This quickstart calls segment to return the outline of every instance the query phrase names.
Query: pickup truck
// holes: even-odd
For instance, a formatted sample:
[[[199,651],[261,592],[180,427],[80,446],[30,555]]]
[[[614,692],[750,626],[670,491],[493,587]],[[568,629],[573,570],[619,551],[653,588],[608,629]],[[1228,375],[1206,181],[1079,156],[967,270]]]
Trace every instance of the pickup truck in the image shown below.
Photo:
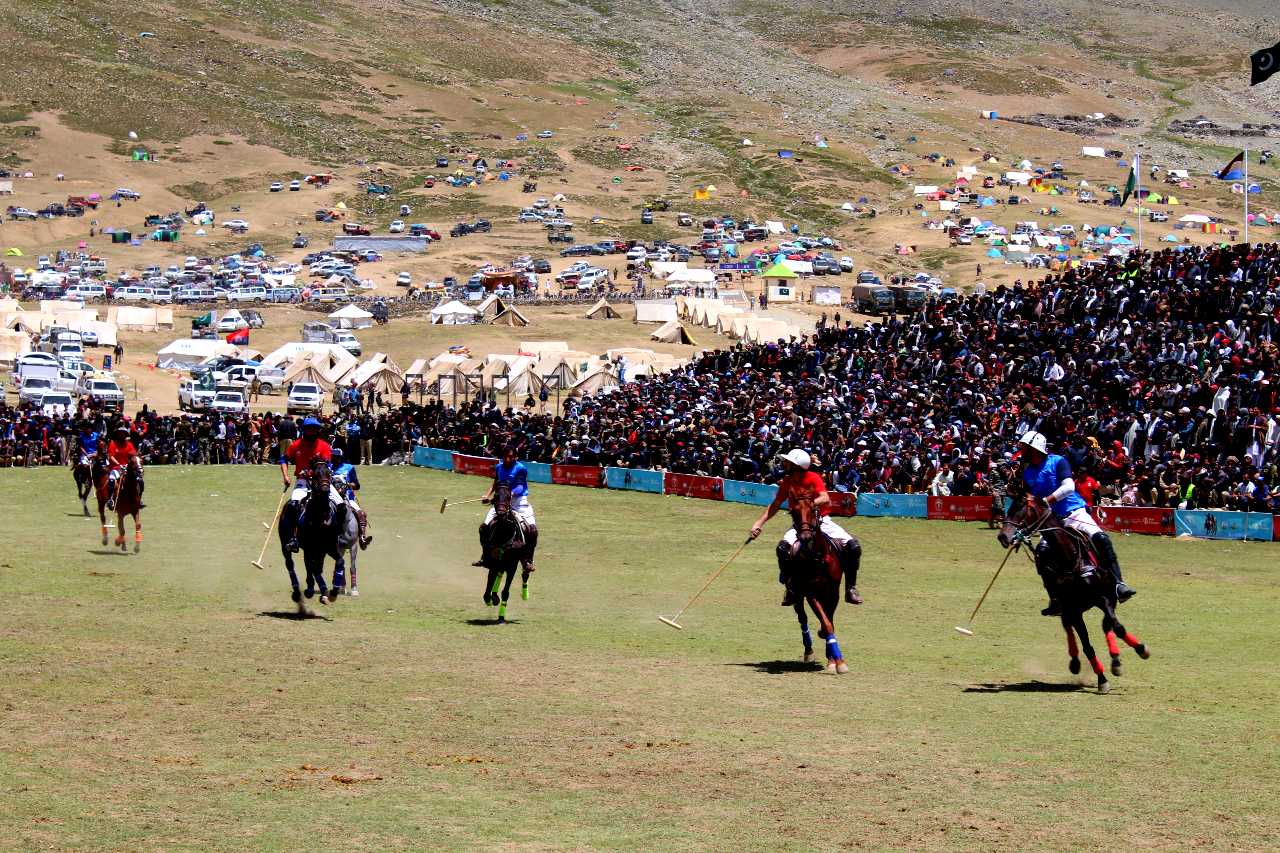
[[[82,379],[79,385],[81,395],[93,401],[100,401],[104,407],[119,411],[123,411],[125,400],[124,393],[114,379],[107,375],[100,374],[96,375],[89,374]]]
[[[320,413],[323,406],[323,393],[319,385],[308,383],[297,383],[290,389],[287,400],[287,414],[291,415],[303,413]]]
[[[212,410],[217,414],[246,414],[248,409],[244,393],[236,390],[218,390],[215,394],[211,406]]]
[[[184,380],[179,384],[178,395],[178,401],[179,409],[183,411],[193,411],[198,412],[210,410],[216,393],[212,386],[199,384],[194,380]]]
[[[284,371],[277,368],[269,368],[258,365],[243,364],[230,367],[223,371],[214,372],[214,379],[219,387],[226,386],[233,388],[246,388],[252,384],[253,378],[257,376],[263,393],[273,393],[284,385]]]

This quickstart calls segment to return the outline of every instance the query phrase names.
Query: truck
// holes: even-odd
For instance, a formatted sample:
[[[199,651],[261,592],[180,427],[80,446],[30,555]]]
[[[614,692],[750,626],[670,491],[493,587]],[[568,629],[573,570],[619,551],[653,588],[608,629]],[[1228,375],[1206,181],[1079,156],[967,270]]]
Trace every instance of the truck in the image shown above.
[[[927,294],[925,290],[914,285],[908,284],[889,285],[894,299],[894,310],[899,313],[910,313],[924,307],[927,299]]]
[[[855,309],[863,313],[870,313],[874,314],[891,313],[894,309],[895,302],[893,292],[882,284],[862,282],[854,285],[852,296]]]
[[[254,378],[258,378],[262,393],[271,394],[284,385],[285,372],[278,368],[265,367],[258,364],[242,364],[232,366],[223,371],[214,372],[214,378],[219,388],[243,389],[251,385]]]
[[[93,401],[100,402],[105,408],[117,411],[123,411],[125,400],[125,396],[122,390],[110,374],[102,372],[83,375],[78,384],[78,390],[81,396]]]
[[[195,379],[185,380],[179,383],[178,396],[178,404],[181,411],[203,412],[211,409],[216,392],[215,385],[210,374]]]

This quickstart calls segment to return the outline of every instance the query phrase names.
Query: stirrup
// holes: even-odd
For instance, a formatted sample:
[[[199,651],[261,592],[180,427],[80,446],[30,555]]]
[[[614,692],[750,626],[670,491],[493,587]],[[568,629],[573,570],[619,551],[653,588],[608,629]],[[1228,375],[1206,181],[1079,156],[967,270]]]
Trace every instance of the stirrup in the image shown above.
[[[784,593],[784,597],[780,605],[786,607],[791,607],[795,605],[796,601],[795,595],[790,586],[787,586]]]
[[[1062,611],[1060,602],[1056,599],[1051,599],[1047,607],[1043,608],[1041,611],[1041,616],[1057,616],[1061,615]]]

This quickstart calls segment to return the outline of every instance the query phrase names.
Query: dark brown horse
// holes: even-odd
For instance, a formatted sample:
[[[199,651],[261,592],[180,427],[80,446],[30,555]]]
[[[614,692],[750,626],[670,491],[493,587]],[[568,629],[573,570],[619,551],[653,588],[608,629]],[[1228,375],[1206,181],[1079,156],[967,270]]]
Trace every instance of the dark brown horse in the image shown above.
[[[1107,693],[1110,689],[1103,666],[1093,648],[1083,617],[1084,612],[1096,607],[1103,613],[1102,625],[1111,659],[1111,673],[1119,677],[1122,671],[1117,635],[1143,659],[1150,658],[1150,653],[1144,644],[1121,624],[1116,615],[1116,581],[1108,570],[1097,562],[1082,535],[1063,527],[1056,515],[1046,512],[1031,497],[1013,501],[1010,513],[1002,518],[998,539],[1005,548],[1039,533],[1040,541],[1034,550],[1035,565],[1045,584],[1061,604],[1061,622],[1067,637],[1070,673],[1079,674],[1081,667],[1077,637],[1096,676],[1099,693]]]
[[[114,502],[117,519],[118,534],[114,543],[123,551],[127,551],[125,532],[125,518],[130,515],[133,519],[134,533],[134,552],[139,553],[143,537],[140,516],[142,505],[142,491],[141,466],[136,456],[131,459],[117,479]]]
[[[77,453],[72,468],[73,479],[76,485],[78,498],[82,504],[82,509],[85,517],[90,517],[87,501],[89,495],[94,491],[94,482],[92,466],[92,459]]]
[[[790,581],[796,600],[794,607],[801,629],[804,646],[804,661],[809,662],[816,660],[805,607],[806,602],[820,623],[819,638],[825,640],[826,670],[831,673],[847,674],[848,670],[835,634],[834,617],[840,601],[840,589],[843,572],[838,547],[820,531],[821,518],[811,499],[801,498],[794,500],[790,509],[797,542],[788,561]]]
[[[97,451],[90,461],[90,479],[96,499],[98,512],[100,520],[101,544],[105,547],[109,542],[109,528],[106,516],[106,508],[111,496],[111,487],[109,478],[110,462],[106,450],[106,442],[100,442]]]
[[[494,520],[482,534],[483,563],[488,572],[484,593],[484,604],[498,607],[497,620],[499,624],[505,623],[507,606],[517,565],[522,564],[522,599],[528,600],[530,571],[537,543],[537,530],[526,526],[512,507],[512,500],[509,484],[497,483],[493,498]]]

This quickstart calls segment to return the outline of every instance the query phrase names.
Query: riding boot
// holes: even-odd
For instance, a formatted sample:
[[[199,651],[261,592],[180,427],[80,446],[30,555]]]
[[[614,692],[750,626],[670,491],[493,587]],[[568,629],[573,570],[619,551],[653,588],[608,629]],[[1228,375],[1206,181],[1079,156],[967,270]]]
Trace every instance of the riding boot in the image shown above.
[[[779,571],[778,582],[784,586],[785,590],[781,606],[789,607],[795,605],[795,595],[790,583],[789,565],[791,558],[791,547],[784,541],[778,544],[776,551]]]
[[[146,504],[142,500],[145,489],[145,481],[140,474],[137,479],[138,484],[139,502],[139,509],[146,509]]]
[[[301,521],[301,504],[296,501],[290,500],[281,515],[280,522],[282,529],[286,531],[285,542],[285,548],[291,553],[297,553],[300,549],[297,537]]]
[[[367,515],[362,509],[355,512],[359,534],[359,545],[361,550],[365,550],[372,541],[373,537],[367,534]]]
[[[485,567],[489,552],[488,532],[489,530],[488,525],[482,524],[479,528],[479,538],[482,550],[481,558],[471,564],[475,567]]]
[[[1136,594],[1136,590],[1124,583],[1119,564],[1113,545],[1108,535],[1103,532],[1093,534],[1091,542],[1098,557],[1100,564],[1112,574],[1116,583],[1116,595],[1118,603],[1123,603]]]
[[[1049,575],[1040,570],[1039,564],[1037,570],[1040,576],[1046,592],[1050,598],[1047,606],[1040,611],[1043,616],[1058,616],[1062,614],[1061,605],[1056,596],[1056,589]]]
[[[535,571],[533,556],[537,546],[538,538],[538,530],[535,524],[526,525],[525,532],[525,553],[529,556],[523,563],[523,573],[526,577]]]
[[[857,579],[862,553],[860,542],[856,538],[852,538],[840,548],[840,560],[845,577],[845,599],[847,603],[857,605],[863,604],[863,600],[857,589]]]

